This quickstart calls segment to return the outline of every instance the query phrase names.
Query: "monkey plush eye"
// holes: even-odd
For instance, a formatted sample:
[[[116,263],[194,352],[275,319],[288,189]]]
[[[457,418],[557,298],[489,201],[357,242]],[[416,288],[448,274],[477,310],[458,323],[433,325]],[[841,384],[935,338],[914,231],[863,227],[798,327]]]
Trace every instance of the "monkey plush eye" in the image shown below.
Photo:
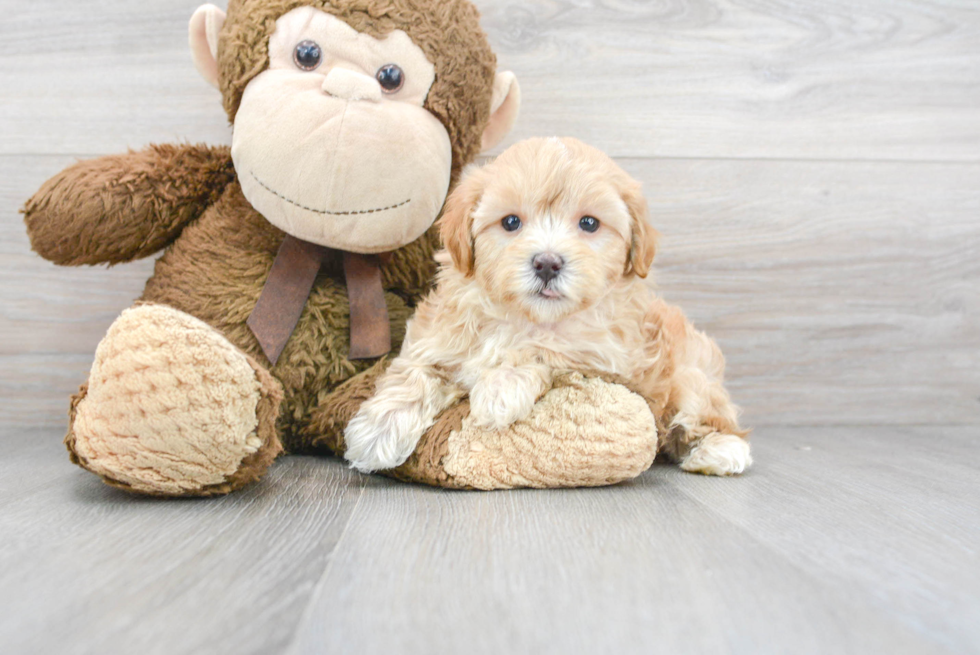
[[[318,67],[322,60],[322,51],[318,44],[310,40],[306,40],[298,44],[295,48],[293,58],[296,65],[300,68],[307,71],[311,71]]]
[[[507,231],[512,232],[517,231],[522,225],[521,219],[515,215],[510,215],[501,220],[502,227]]]
[[[596,218],[589,216],[584,216],[580,221],[579,225],[582,230],[589,233],[593,233],[597,231],[600,226],[600,222]]]
[[[403,87],[405,80],[405,75],[402,69],[398,66],[394,64],[388,64],[379,69],[375,76],[385,93],[395,93]]]

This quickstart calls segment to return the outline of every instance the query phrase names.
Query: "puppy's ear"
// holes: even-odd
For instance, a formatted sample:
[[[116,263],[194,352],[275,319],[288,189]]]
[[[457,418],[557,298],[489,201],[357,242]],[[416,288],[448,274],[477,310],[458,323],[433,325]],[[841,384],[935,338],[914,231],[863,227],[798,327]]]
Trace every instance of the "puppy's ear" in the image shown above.
[[[656,252],[659,234],[650,224],[648,202],[642,194],[641,184],[633,181],[623,190],[622,196],[631,217],[631,243],[625,271],[626,274],[634,273],[642,278],[646,278],[652,265]]]
[[[455,267],[469,277],[474,274],[474,243],[472,231],[473,220],[472,215],[484,192],[484,177],[480,169],[472,168],[464,172],[463,178],[457,187],[447,200],[442,217],[439,223],[441,241],[451,256]]]

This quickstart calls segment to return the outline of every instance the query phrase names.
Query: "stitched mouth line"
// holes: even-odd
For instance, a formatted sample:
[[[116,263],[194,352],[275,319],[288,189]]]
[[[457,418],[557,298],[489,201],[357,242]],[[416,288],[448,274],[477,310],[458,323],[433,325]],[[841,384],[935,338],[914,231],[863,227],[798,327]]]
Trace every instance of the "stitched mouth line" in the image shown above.
[[[292,205],[305,210],[322,215],[339,216],[363,215],[384,212],[402,207],[410,203],[411,199],[387,207],[365,210],[335,212],[326,210],[320,210],[309,207],[290,199],[276,191],[261,181],[251,170],[250,174],[257,183],[269,192]]]

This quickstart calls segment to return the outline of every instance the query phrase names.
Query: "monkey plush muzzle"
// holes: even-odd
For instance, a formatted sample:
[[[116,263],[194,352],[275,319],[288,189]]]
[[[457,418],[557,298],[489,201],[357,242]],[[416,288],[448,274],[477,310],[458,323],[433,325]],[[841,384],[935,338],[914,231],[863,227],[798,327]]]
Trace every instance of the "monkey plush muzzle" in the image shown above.
[[[434,67],[405,33],[397,30],[382,40],[357,32],[338,18],[305,6],[282,15],[270,40],[270,67],[255,78],[245,91],[236,119],[232,153],[246,199],[271,223],[299,239],[335,249],[366,254],[390,251],[416,240],[431,226],[445,202],[452,170],[452,148],[446,128],[423,105],[435,78]],[[391,70],[397,70],[400,83],[395,89],[388,83]]]

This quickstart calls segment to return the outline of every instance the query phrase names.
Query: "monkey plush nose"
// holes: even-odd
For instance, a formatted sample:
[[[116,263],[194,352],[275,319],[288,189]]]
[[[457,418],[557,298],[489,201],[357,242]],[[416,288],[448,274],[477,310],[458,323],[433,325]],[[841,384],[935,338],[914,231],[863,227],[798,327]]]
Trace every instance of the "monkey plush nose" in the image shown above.
[[[382,90],[377,80],[366,75],[342,68],[335,67],[327,75],[322,85],[322,90],[329,95],[348,101],[360,101],[380,102],[382,98]]]
[[[546,284],[559,275],[564,263],[563,258],[553,253],[538,253],[532,260],[532,266],[535,271],[536,276]]]

